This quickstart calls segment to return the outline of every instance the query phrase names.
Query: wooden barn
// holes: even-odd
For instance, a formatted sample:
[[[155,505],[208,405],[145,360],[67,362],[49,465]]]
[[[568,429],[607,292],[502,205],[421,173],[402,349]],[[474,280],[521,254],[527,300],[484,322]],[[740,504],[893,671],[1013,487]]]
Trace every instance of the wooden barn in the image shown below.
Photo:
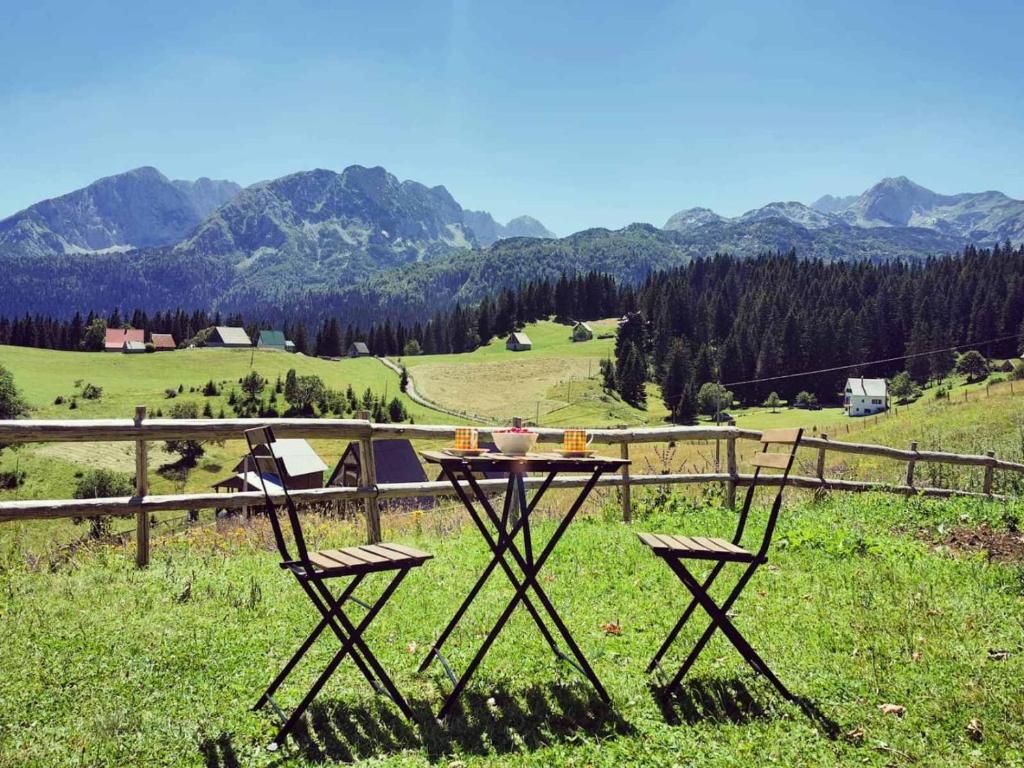
[[[154,347],[155,351],[172,351],[176,349],[175,340],[171,334],[157,333],[151,333],[151,341]]]
[[[572,331],[572,342],[580,342],[592,340],[594,336],[592,328],[586,323],[581,321],[574,324]]]
[[[377,484],[427,482],[427,476],[412,443],[406,439],[387,439],[372,441]],[[328,487],[358,487],[360,483],[361,462],[359,442],[353,441],[348,444],[327,483]],[[403,508],[432,509],[436,504],[434,497],[413,497],[390,502]]]
[[[251,347],[252,343],[244,328],[238,327],[219,326],[214,328],[206,342],[206,346],[220,348],[240,348]]]
[[[510,351],[527,351],[532,349],[532,342],[526,334],[522,332],[512,332],[509,336],[506,342],[506,349]]]
[[[351,358],[368,356],[372,355],[366,343],[359,341],[352,343],[348,349],[347,356]]]

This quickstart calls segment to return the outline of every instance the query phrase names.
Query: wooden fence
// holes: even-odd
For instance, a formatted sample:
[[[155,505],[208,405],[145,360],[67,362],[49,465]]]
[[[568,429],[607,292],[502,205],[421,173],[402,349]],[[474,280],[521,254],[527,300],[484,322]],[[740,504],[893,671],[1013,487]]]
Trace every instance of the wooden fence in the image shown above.
[[[381,540],[379,502],[412,497],[455,495],[447,481],[377,484],[371,441],[384,439],[453,440],[456,426],[440,425],[378,424],[362,419],[149,419],[140,405],[133,419],[0,421],[0,443],[126,441],[135,443],[136,492],[133,497],[50,500],[20,500],[0,502],[0,521],[98,516],[136,516],[137,564],[142,568],[149,563],[151,514],[163,511],[196,511],[202,509],[239,509],[261,505],[264,497],[258,492],[149,495],[147,443],[171,439],[214,440],[241,439],[244,429],[271,424],[278,436],[360,441],[363,463],[359,487],[332,487],[297,491],[292,495],[300,503],[361,501],[365,504],[368,542]],[[825,436],[803,438],[800,446],[817,451],[814,476],[791,475],[789,481],[793,486],[824,491],[881,491],[909,495],[1005,498],[992,493],[995,470],[1024,473],[1024,464],[997,459],[992,451],[982,456],[918,450],[915,442],[906,450],[885,446],[834,441]],[[704,427],[667,426],[650,428],[590,429],[595,444],[619,447],[621,456],[628,458],[630,444],[717,441],[725,443],[725,472],[636,474],[627,465],[619,475],[601,477],[600,486],[620,487],[624,521],[631,521],[631,488],[635,486],[722,482],[728,507],[735,506],[737,488],[748,486],[753,476],[739,472],[737,441],[758,439],[761,432],[730,427]],[[900,484],[830,478],[825,476],[827,452],[879,457],[907,463],[905,481]],[[925,461],[983,468],[982,493],[958,489],[923,487],[915,483],[915,467]],[[570,475],[556,478],[552,488],[582,487],[588,478]],[[539,443],[561,443],[562,429],[538,428]],[[482,488],[504,489],[504,480],[483,480]],[[480,427],[481,437],[487,438],[496,427]],[[527,486],[536,487],[542,478],[527,478]],[[759,482],[772,485],[773,478],[763,478]]]

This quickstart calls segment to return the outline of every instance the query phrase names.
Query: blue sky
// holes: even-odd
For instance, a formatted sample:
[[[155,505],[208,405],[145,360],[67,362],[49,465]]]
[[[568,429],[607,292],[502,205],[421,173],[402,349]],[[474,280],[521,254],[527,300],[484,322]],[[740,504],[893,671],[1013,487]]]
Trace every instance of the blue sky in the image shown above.
[[[244,184],[318,166],[381,165],[401,177],[446,186],[465,207],[487,209],[501,220],[529,212],[562,235],[590,226],[618,227],[636,220],[661,225],[677,209],[702,205],[731,216],[774,200],[811,201],[823,193],[857,194],[885,175],[904,175],[940,192],[999,190],[1024,199],[1024,8],[1012,2],[773,2],[769,3],[469,2],[110,3],[42,1],[5,9],[0,26],[0,217],[98,178],[141,165],[154,165],[173,178],[230,178]]]

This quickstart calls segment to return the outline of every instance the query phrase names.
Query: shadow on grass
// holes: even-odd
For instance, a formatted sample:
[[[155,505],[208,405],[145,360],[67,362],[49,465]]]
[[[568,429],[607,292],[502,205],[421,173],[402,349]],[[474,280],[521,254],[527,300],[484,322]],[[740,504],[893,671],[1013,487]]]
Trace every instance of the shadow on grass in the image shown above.
[[[432,700],[409,700],[414,714],[412,720],[406,720],[391,703],[384,699],[376,699],[366,704],[354,705],[347,701],[329,699],[311,706],[309,713],[297,727],[286,751],[316,763],[333,761],[350,762],[412,750],[425,752],[428,759],[435,762],[447,759],[456,748],[465,753],[479,755],[525,752],[583,735],[606,738],[633,733],[633,728],[585,686],[549,684],[511,691],[499,690],[491,695],[467,692],[444,726],[438,723],[431,708],[438,702]],[[229,737],[223,736],[201,744],[200,749],[208,768],[231,768],[238,765]]]
[[[205,768],[239,768],[240,764],[229,735],[222,732],[216,739],[205,739],[199,745],[199,750],[204,760]]]
[[[690,724],[706,721],[740,724],[773,718],[775,714],[761,705],[754,697],[744,682],[738,678],[724,679],[690,678],[671,694],[662,686],[650,685],[652,696],[658,704],[667,723],[671,725]],[[826,715],[812,700],[798,696],[793,702],[830,739],[837,739],[842,733],[842,727]]]

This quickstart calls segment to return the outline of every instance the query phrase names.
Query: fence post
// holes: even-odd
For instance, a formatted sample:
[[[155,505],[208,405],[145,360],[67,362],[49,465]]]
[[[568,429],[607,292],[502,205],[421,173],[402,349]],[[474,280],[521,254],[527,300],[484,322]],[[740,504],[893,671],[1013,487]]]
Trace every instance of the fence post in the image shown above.
[[[994,462],[986,465],[984,470],[983,483],[983,492],[987,495],[991,495],[992,491],[994,471]],[[985,455],[990,458],[994,459],[995,455],[995,450],[988,450]]]
[[[148,513],[141,509],[136,514],[136,564],[138,568],[144,568],[149,565],[150,555],[150,519]],[[135,496],[140,503],[148,493],[148,455],[147,444],[145,440],[137,440],[135,444]],[[141,426],[146,417],[146,406],[136,406],[134,420],[135,426]]]
[[[631,495],[630,472],[630,464],[623,465],[621,473],[623,482],[621,492],[623,520],[627,524],[632,522]],[[627,441],[620,444],[620,457],[626,460],[629,460],[629,445]]]
[[[376,489],[377,482],[376,477],[375,458],[373,449],[372,430],[364,437],[360,438],[360,484],[365,489]],[[367,543],[372,544],[379,543],[382,538],[379,506],[376,496],[372,496],[365,499],[365,510],[367,526]],[[369,422],[370,416],[369,411],[361,410],[356,414],[358,419]]]
[[[819,446],[816,459],[816,478],[820,481],[820,485],[815,489],[814,496],[816,500],[822,499],[825,494],[825,472],[826,456],[827,446]],[[828,434],[823,432],[819,436],[821,440],[828,440]]]
[[[726,482],[726,495],[725,504],[728,509],[735,509],[737,480],[738,474],[738,467],[736,445],[736,437],[730,436],[726,441],[726,459],[727,471],[730,479]]]
[[[915,475],[916,458],[912,458],[908,460],[906,476],[906,485],[911,488],[914,487]],[[916,454],[918,447],[918,442],[913,440],[910,444],[910,451]]]

